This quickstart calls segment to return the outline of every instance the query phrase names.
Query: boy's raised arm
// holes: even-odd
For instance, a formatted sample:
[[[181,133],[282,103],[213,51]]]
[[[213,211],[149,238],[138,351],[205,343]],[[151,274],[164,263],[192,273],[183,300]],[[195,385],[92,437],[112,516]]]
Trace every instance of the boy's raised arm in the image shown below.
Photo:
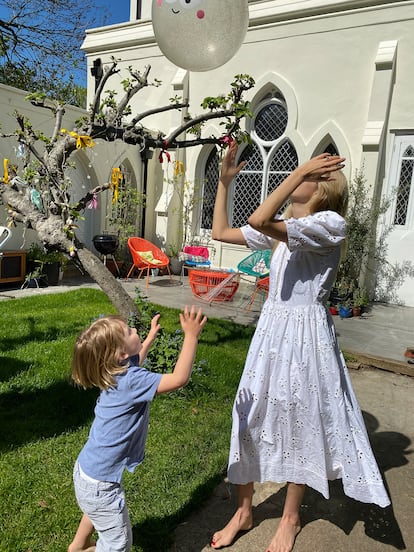
[[[180,312],[180,321],[184,334],[184,340],[182,348],[174,370],[171,374],[164,374],[161,379],[157,391],[158,394],[170,392],[185,386],[188,382],[192,371],[193,365],[198,343],[199,336],[207,320],[206,316],[203,316],[201,308],[197,310],[194,304],[190,309],[186,306],[182,314]]]

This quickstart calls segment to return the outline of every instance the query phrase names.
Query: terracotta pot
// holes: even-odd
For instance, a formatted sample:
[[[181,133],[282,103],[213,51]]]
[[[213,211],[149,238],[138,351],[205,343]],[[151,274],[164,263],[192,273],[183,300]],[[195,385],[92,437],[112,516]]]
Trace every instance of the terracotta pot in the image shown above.
[[[332,316],[333,315],[338,315],[338,311],[337,307],[333,306],[331,306],[330,305],[329,310]]]
[[[360,306],[355,306],[353,307],[352,308],[353,316],[356,317],[360,316],[362,310]]]
[[[106,262],[106,266],[111,273],[116,277],[123,273],[123,269],[124,261],[117,261],[112,260],[114,259],[107,259]],[[117,270],[116,266],[117,265],[118,266],[118,270]],[[116,264],[115,266],[115,262],[116,262]]]

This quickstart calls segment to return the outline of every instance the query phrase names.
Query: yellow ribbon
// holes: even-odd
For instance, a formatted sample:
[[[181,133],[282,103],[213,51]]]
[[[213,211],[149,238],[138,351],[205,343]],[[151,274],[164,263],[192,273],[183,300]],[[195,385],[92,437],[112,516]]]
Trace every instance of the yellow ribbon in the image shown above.
[[[176,160],[174,163],[174,175],[175,177],[180,176],[185,173],[185,170],[184,163],[181,161]]]
[[[76,148],[79,149],[89,147],[94,147],[95,143],[90,136],[86,135],[80,135],[73,131],[69,131],[66,129],[61,129],[61,133],[66,133],[76,139]]]
[[[8,166],[9,161],[6,157],[3,162],[4,171],[4,175],[3,180],[5,184],[7,184],[9,183],[9,179]]]
[[[18,167],[10,162],[6,157],[3,161],[4,172],[3,181],[5,184],[9,184],[10,180],[10,176],[9,172],[13,173],[12,174],[12,178],[16,177]]]
[[[114,167],[116,168],[112,168],[111,177],[111,189],[113,190],[113,194],[112,203],[113,204],[117,203],[118,199],[119,184],[123,181],[123,176],[120,168],[118,167]]]

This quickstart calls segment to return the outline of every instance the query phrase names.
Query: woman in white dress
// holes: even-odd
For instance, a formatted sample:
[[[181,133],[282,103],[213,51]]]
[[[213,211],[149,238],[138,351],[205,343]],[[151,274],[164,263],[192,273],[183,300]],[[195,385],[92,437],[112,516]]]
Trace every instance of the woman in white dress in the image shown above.
[[[239,531],[250,529],[253,525],[252,510],[253,482],[288,482],[285,505],[281,520],[267,552],[290,552],[301,529],[299,510],[307,484],[329,498],[328,481],[341,478],[345,494],[357,500],[386,507],[390,502],[370,446],[361,412],[355,397],[343,357],[338,347],[333,323],[325,305],[334,282],[344,243],[346,227],[344,217],[348,201],[347,183],[342,171],[344,158],[323,153],[295,169],[248,219],[248,225],[241,228],[230,228],[227,215],[228,191],[232,181],[245,164],[236,165],[237,144],[233,143],[224,157],[213,217],[213,238],[225,242],[246,245],[252,249],[274,248],[271,264],[269,293],[251,343],[234,404],[228,473],[229,480],[238,486],[238,509],[225,527],[213,535],[211,546],[216,549],[230,545]],[[290,203],[286,216],[282,219],[276,215],[288,199]]]

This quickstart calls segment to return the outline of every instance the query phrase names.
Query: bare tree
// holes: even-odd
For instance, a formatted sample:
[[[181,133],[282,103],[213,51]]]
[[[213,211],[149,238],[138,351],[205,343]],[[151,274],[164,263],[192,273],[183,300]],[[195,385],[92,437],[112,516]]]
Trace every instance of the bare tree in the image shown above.
[[[0,82],[29,91],[41,90],[48,93],[49,97],[54,97],[80,106],[85,99],[84,88],[75,84],[74,74],[81,69],[84,75],[84,53],[79,49],[85,35],[84,29],[104,23],[106,16],[102,9],[98,10],[94,0],[73,0],[69,2],[62,0],[3,0],[0,18]],[[62,74],[62,67],[66,68]]]
[[[123,81],[124,92],[119,101],[112,91],[100,102],[108,80],[119,72],[117,59],[112,62],[104,71],[88,114],[77,123],[78,127],[69,132],[62,132],[62,119],[66,108],[61,103],[48,101],[43,94],[31,94],[29,100],[41,109],[49,109],[56,119],[52,136],[48,137],[32,128],[31,123],[21,113],[15,113],[18,127],[14,133],[3,137],[14,136],[25,152],[24,163],[20,174],[6,182],[0,183],[0,198],[7,209],[9,224],[14,225],[20,223],[36,231],[46,250],[63,252],[81,265],[105,292],[118,311],[124,316],[136,311],[134,303],[122,286],[91,251],[76,236],[77,221],[92,198],[110,188],[110,183],[103,183],[87,192],[76,204],[71,199],[71,185],[65,173],[70,157],[80,145],[87,145],[88,141],[100,139],[110,141],[120,137],[128,144],[136,144],[141,150],[158,148],[165,152],[168,148],[184,148],[209,143],[225,146],[230,139],[247,140],[248,136],[241,131],[240,124],[243,118],[250,114],[248,102],[243,99],[243,94],[254,86],[254,80],[247,75],[237,75],[231,85],[229,95],[206,98],[203,103],[204,114],[193,117],[189,116],[185,122],[167,136],[159,130],[155,136],[142,125],[142,120],[148,115],[173,109],[179,110],[189,106],[187,101],[175,98],[170,105],[161,107],[135,115],[129,123],[124,123],[126,115],[131,115],[130,99],[146,86],[160,86],[159,80],[149,81],[150,66],[142,72],[129,69],[129,78]],[[203,136],[203,124],[210,119],[223,119],[223,136]],[[37,192],[39,201],[37,206],[27,191],[28,187]],[[193,137],[187,139],[178,139],[185,131]]]

